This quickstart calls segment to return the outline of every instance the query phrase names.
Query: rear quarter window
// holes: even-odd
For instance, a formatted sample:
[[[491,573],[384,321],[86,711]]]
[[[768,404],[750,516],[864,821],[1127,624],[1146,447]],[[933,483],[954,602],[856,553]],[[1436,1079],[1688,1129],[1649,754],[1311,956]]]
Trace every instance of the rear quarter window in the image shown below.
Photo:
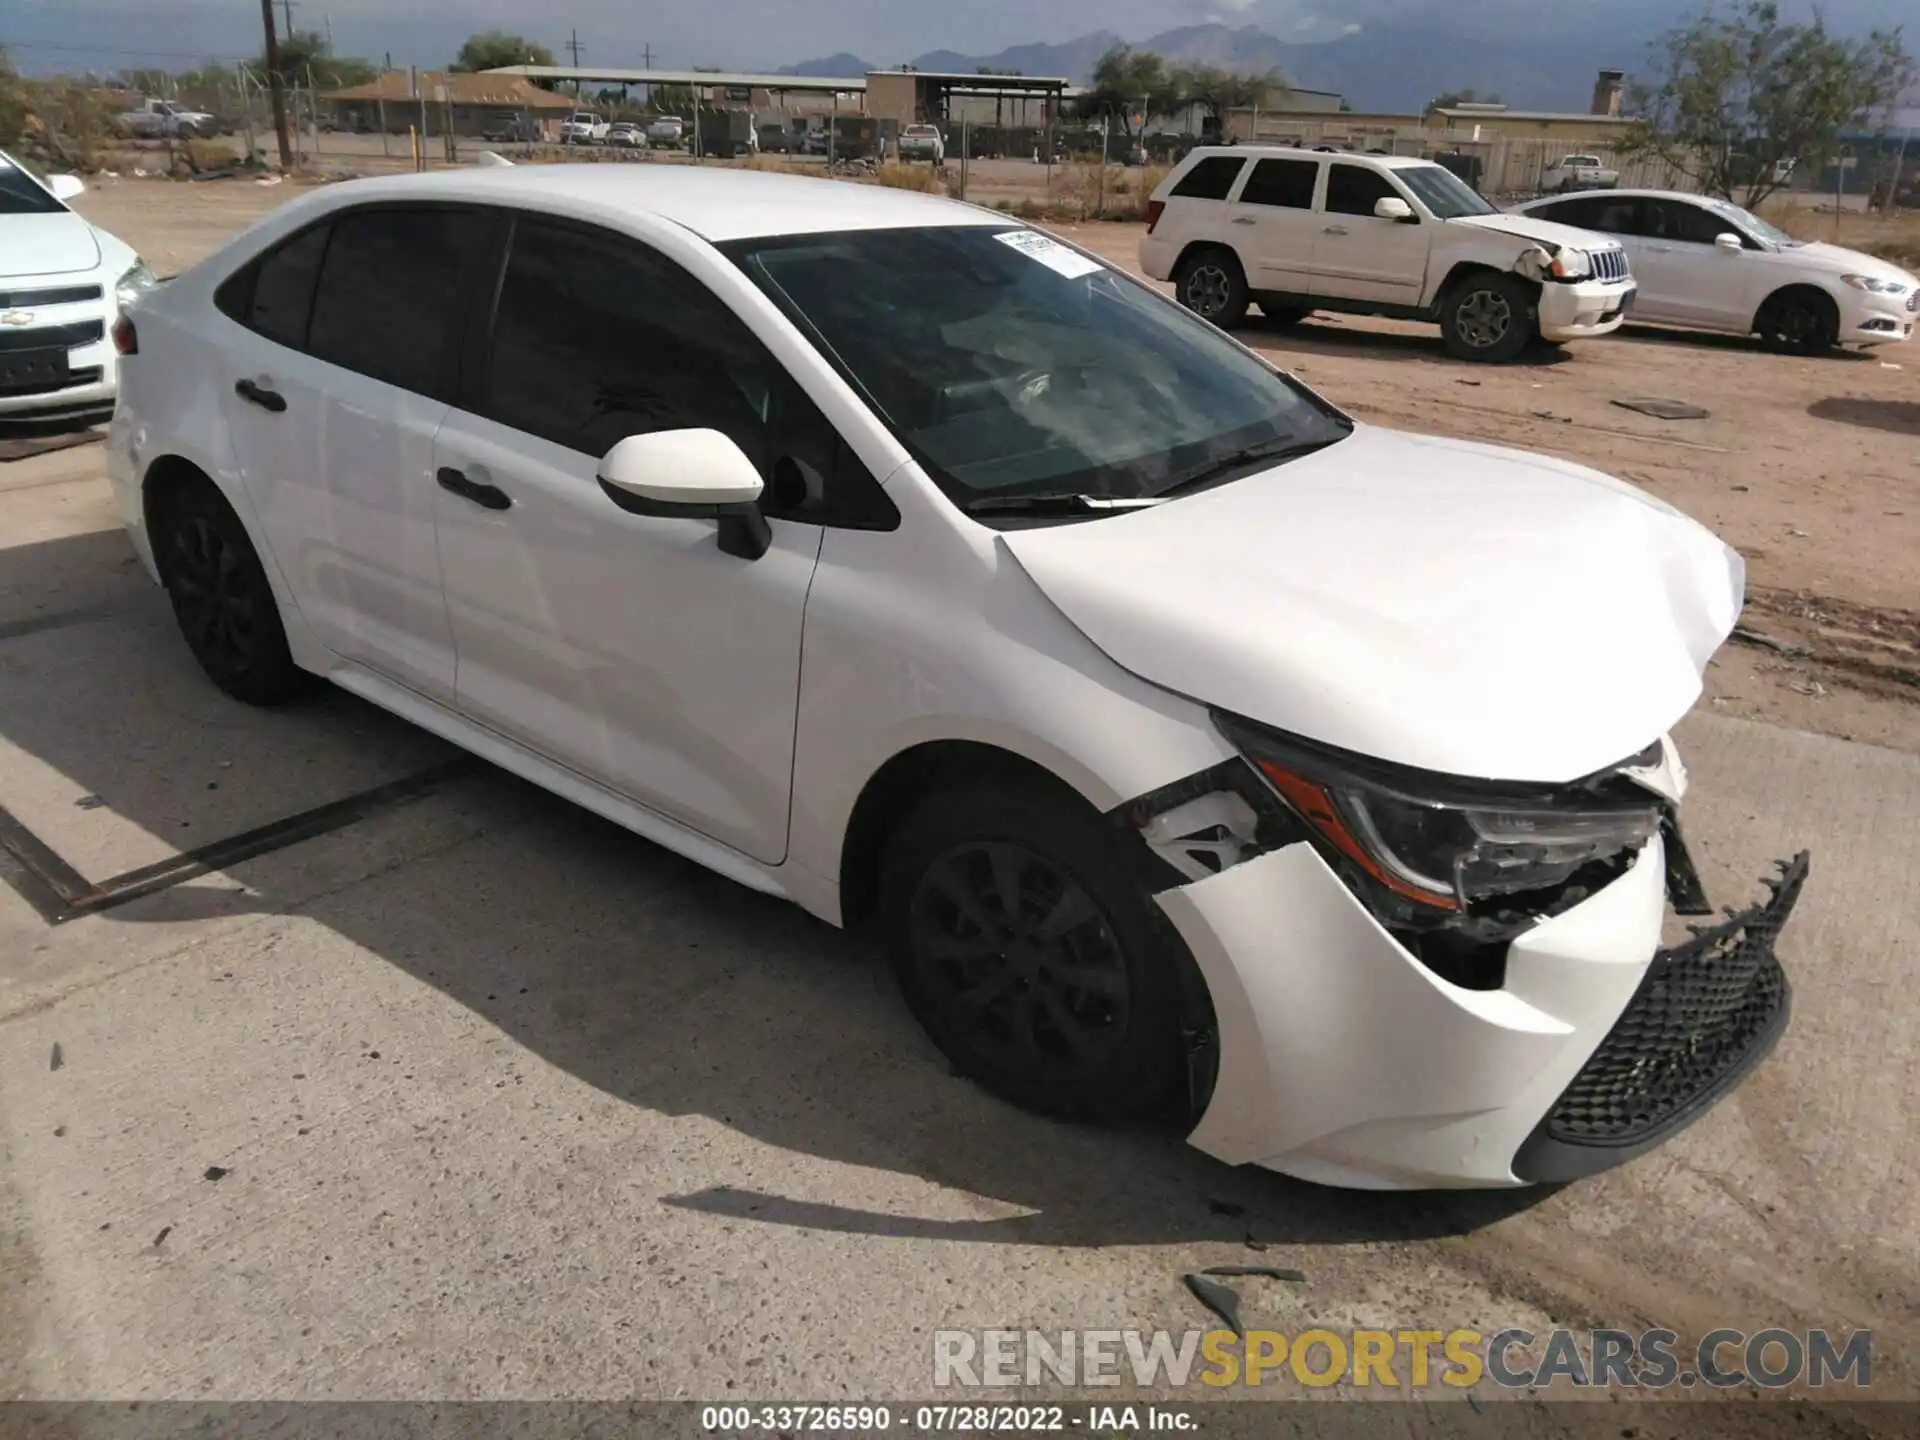
[[[1213,200],[1225,200],[1245,163],[1244,157],[1224,156],[1209,156],[1202,159],[1178,181],[1171,193],[1172,197]]]

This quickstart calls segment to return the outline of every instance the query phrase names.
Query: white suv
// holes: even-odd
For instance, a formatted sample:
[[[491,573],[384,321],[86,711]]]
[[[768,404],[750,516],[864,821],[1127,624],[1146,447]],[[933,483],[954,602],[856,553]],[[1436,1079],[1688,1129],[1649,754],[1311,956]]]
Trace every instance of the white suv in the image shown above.
[[[1291,325],[1318,309],[1438,322],[1451,352],[1465,360],[1513,360],[1536,338],[1555,343],[1610,333],[1620,325],[1636,291],[1623,249],[1611,239],[1533,218],[1503,214],[1451,172],[1432,162],[1383,156],[1339,155],[1275,147],[1201,147],[1174,170],[1154,193],[1139,260],[1148,276],[1175,282],[1181,303],[1218,325],[1233,326],[1256,301],[1270,321]]]
[[[1723,200],[1687,193],[1632,190],[1534,202],[1521,208],[1525,214],[1618,236],[1643,289],[1636,319],[1664,325],[1760,336],[1772,348],[1804,354],[1820,353],[1837,344],[1878,345],[1911,339],[1920,310],[1920,279],[1888,261],[1834,245],[1800,241],[1744,209]]]

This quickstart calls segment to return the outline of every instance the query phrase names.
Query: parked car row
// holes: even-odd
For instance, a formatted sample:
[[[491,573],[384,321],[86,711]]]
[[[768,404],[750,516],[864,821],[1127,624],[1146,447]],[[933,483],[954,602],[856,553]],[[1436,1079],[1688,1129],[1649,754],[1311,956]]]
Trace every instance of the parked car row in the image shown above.
[[[1611,334],[1628,317],[1664,325],[1758,335],[1773,348],[1812,355],[1838,344],[1875,345],[1911,339],[1920,307],[1920,281],[1889,262],[1836,246],[1798,241],[1739,206],[1691,194],[1617,189],[1541,199],[1501,212],[1449,169],[1427,160],[1258,146],[1197,148],[1154,192],[1139,260],[1150,277],[1172,281],[1183,304],[1216,324],[1232,326],[1256,303],[1270,323],[1295,324],[1318,309],[1435,322],[1456,357],[1495,362],[1514,359],[1534,343],[1559,344]]]
[[[683,148],[690,129],[680,116],[662,116],[644,124],[631,121],[614,122],[595,112],[583,110],[571,113],[559,126],[559,139],[564,144],[596,144],[630,148]]]

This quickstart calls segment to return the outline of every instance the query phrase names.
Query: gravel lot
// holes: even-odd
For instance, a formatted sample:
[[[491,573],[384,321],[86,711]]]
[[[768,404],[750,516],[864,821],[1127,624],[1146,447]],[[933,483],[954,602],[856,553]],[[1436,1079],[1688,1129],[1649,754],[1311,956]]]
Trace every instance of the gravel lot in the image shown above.
[[[1587,1183],[1527,1195],[1352,1196],[1219,1165],[1167,1138],[1069,1129],[1008,1110],[952,1076],[912,1025],[866,945],[760,899],[482,765],[460,767],[337,828],[59,926],[0,889],[0,1385],[39,1398],[911,1397],[929,1393],[934,1328],[1205,1326],[1179,1277],[1203,1264],[1256,1261],[1304,1268],[1306,1286],[1246,1286],[1250,1324],[1452,1326],[1872,1327],[1875,1395],[1920,1400],[1920,1080],[1910,938],[1920,931],[1920,710],[1914,705],[1920,527],[1920,355],[1785,360],[1737,343],[1640,334],[1571,348],[1561,363],[1495,369],[1454,364],[1419,327],[1343,319],[1244,335],[1364,420],[1550,450],[1625,475],[1714,526],[1749,557],[1755,643],[1728,647],[1681,735],[1695,779],[1689,826],[1715,901],[1744,902],[1773,858],[1811,847],[1815,873],[1784,944],[1798,999],[1783,1045],[1732,1100],[1652,1157]],[[341,694],[283,714],[244,711],[202,681],[115,524],[95,447],[0,464],[0,805],[92,882],[441,766],[445,747]],[[165,271],[184,267],[293,192],[240,180],[192,186],[108,180],[85,207]],[[1716,1416],[1719,1433],[1783,1433],[1798,1412],[1764,1405]],[[1611,403],[1639,395],[1695,401],[1710,419],[1659,422]],[[1063,233],[1124,263],[1138,231],[1097,225]],[[1901,1433],[1912,1412],[1889,1412],[1846,1433]]]

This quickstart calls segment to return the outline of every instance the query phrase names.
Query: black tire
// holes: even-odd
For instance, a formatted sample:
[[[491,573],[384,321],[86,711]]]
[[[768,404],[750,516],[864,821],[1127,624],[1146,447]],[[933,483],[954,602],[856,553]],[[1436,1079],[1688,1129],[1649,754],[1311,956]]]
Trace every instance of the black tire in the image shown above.
[[[1839,313],[1831,298],[1819,291],[1804,287],[1781,290],[1765,301],[1755,319],[1755,328],[1766,348],[1782,353],[1815,356],[1824,354],[1838,342]]]
[[[1118,1122],[1172,1119],[1188,1093],[1181,1018],[1194,1008],[1184,998],[1205,991],[1179,937],[1157,911],[1109,823],[1072,798],[1010,783],[990,783],[935,793],[892,835],[881,881],[881,907],[892,965],[909,1008],[950,1062],[984,1088],[1024,1108],[1067,1119]]]
[[[1310,308],[1261,300],[1259,304],[1264,322],[1269,328],[1285,329],[1298,325],[1313,313]]]
[[[1441,300],[1440,325],[1448,351],[1458,359],[1490,363],[1506,363],[1518,358],[1538,337],[1537,295],[1518,277],[1490,271],[1474,271],[1455,281]]]
[[[1229,250],[1215,246],[1195,250],[1184,257],[1175,276],[1176,297],[1189,310],[1223,329],[1238,325],[1245,316],[1250,298],[1244,273],[1236,256]]]
[[[294,699],[311,689],[315,679],[294,664],[271,586],[241,522],[211,482],[200,480],[170,494],[157,509],[151,538],[158,568],[186,643],[210,679],[230,697],[253,705],[274,706]]]

